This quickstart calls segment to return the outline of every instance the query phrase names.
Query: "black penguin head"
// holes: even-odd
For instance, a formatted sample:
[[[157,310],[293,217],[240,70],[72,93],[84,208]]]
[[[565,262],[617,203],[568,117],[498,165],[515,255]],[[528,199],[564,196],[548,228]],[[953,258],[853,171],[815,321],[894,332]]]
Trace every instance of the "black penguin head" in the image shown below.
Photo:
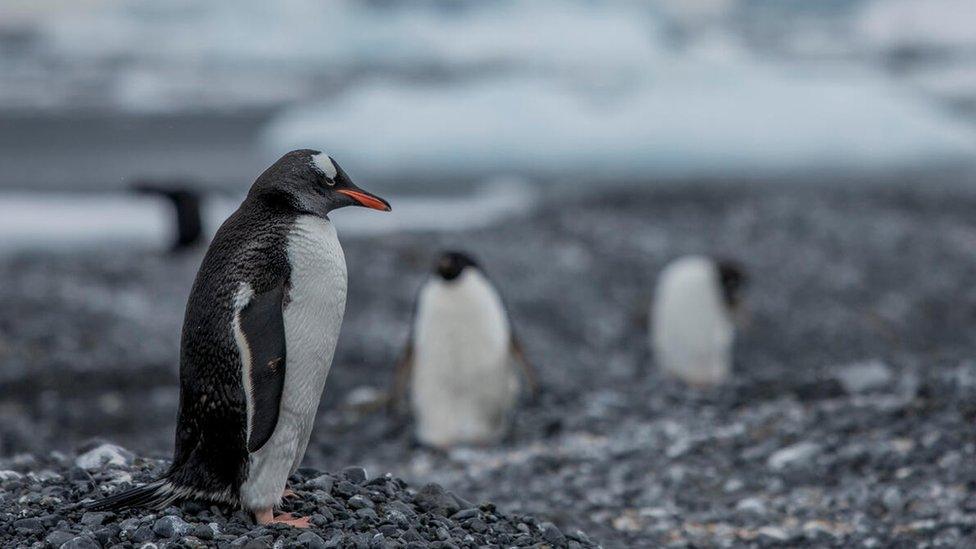
[[[740,302],[743,291],[747,284],[747,278],[741,266],[737,262],[729,260],[718,260],[717,266],[723,297],[728,307],[732,309],[736,308]]]
[[[439,258],[435,266],[435,274],[446,281],[452,281],[458,278],[465,268],[471,267],[476,268],[478,267],[477,263],[468,255],[462,252],[456,251],[445,251]]]
[[[325,216],[331,211],[346,206],[360,206],[389,212],[391,208],[387,201],[356,186],[338,164],[329,156],[319,151],[304,149],[287,153],[264,172],[253,184],[249,196],[258,197],[275,202],[304,213]]]

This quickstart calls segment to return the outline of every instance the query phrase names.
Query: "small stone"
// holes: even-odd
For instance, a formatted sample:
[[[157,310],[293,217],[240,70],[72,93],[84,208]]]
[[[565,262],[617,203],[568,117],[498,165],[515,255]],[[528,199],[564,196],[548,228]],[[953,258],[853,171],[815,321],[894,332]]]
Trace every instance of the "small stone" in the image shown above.
[[[899,489],[893,486],[886,489],[882,497],[882,503],[889,513],[898,513],[904,508],[904,499]]]
[[[336,485],[334,489],[336,493],[342,496],[350,497],[358,492],[358,489],[356,485],[346,480],[340,480]]]
[[[45,542],[51,547],[60,548],[64,544],[71,540],[75,537],[73,533],[58,530],[50,533],[45,538]]]
[[[83,524],[90,527],[100,526],[108,519],[115,515],[111,513],[103,512],[85,512],[80,521]]]
[[[377,521],[379,520],[377,513],[371,508],[363,508],[356,511],[356,515],[361,518]]]
[[[193,527],[192,534],[195,537],[202,540],[211,540],[215,538],[217,534],[217,530],[209,525],[205,525],[201,524]],[[216,523],[211,523],[215,527],[216,527]]]
[[[13,524],[14,528],[19,532],[33,534],[44,532],[45,528],[41,519],[34,517],[16,520]]]
[[[60,549],[101,549],[101,545],[89,536],[78,536],[71,539],[60,546]]]
[[[442,487],[436,484],[427,484],[419,491],[415,497],[415,501],[420,507],[432,512],[446,516],[450,516],[460,510],[461,506],[457,503],[455,499],[445,492]]]
[[[0,481],[18,480],[24,477],[21,473],[11,470],[0,470]]]
[[[84,469],[92,470],[101,468],[107,465],[125,466],[131,464],[134,458],[132,453],[119,446],[112,444],[104,443],[78,456],[75,460],[75,465]]]
[[[305,532],[297,537],[297,542],[307,549],[326,549],[326,542],[318,535],[313,532]]]
[[[139,543],[147,541],[151,539],[153,533],[152,529],[148,526],[141,526],[133,532],[131,536],[131,540],[136,543]]]
[[[483,533],[488,530],[487,524],[482,520],[478,518],[474,518],[467,523],[467,527],[471,530],[477,533]]]
[[[348,502],[349,506],[355,509],[361,509],[369,507],[370,508],[374,507],[374,503],[367,498],[361,495],[356,495],[349,498]]]
[[[765,526],[758,529],[758,534],[778,541],[786,541],[790,539],[790,535],[786,531],[781,528],[773,526]]]
[[[890,368],[884,363],[879,360],[871,360],[848,365],[835,375],[847,394],[860,394],[878,390],[890,384],[893,378]]]
[[[762,499],[755,497],[741,499],[736,505],[736,510],[757,515],[763,515],[766,511],[766,506]]]
[[[810,442],[801,442],[781,449],[773,453],[767,460],[767,465],[774,470],[781,470],[790,467],[801,466],[806,464],[822,451],[820,445]]]
[[[323,474],[314,478],[306,483],[310,487],[321,490],[327,493],[331,493],[332,488],[336,480],[331,476],[327,474]]]
[[[457,521],[462,521],[471,518],[477,517],[480,511],[476,508],[467,508],[459,511],[450,517]]]
[[[542,532],[542,537],[549,543],[554,546],[563,546],[566,542],[565,536],[554,524],[546,522],[541,524]]]
[[[342,470],[342,476],[351,483],[358,484],[364,483],[367,479],[367,473],[365,469],[361,467],[356,467],[347,467]]]
[[[204,549],[209,546],[207,543],[200,539],[194,536],[187,536],[180,539],[181,547],[188,547],[191,549]]]
[[[334,519],[334,515],[329,509],[322,507],[318,510],[321,511],[312,515],[310,519],[311,523],[315,525],[320,527],[324,527],[331,523]]]
[[[177,538],[183,536],[191,530],[192,526],[179,517],[170,515],[161,518],[156,521],[153,526],[153,532],[162,537],[169,538]]]

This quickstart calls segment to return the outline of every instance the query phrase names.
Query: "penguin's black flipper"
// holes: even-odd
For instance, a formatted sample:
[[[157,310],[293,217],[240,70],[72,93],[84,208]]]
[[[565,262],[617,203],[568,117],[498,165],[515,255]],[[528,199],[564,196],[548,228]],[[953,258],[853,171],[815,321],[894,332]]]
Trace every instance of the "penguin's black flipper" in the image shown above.
[[[286,360],[286,346],[283,313],[284,296],[286,290],[284,280],[267,292],[255,295],[240,313],[240,327],[250,351],[250,369],[249,373],[252,409],[251,424],[247,439],[247,450],[252,453],[260,449],[272,435],[277,424],[285,378]]]
[[[413,343],[411,337],[398,360],[394,369],[394,378],[387,405],[387,412],[391,415],[399,414],[409,382],[413,365]]]
[[[523,347],[519,339],[513,332],[511,337],[510,348],[512,358],[520,365],[529,393],[530,400],[534,402],[538,399],[541,389],[539,383],[538,373],[532,363],[528,361],[525,355]]]

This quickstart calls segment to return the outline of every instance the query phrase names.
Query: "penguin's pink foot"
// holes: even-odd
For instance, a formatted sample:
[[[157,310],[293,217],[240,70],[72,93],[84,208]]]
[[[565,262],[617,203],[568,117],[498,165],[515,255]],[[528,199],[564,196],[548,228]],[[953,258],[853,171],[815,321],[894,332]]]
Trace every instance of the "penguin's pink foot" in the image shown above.
[[[300,528],[310,528],[309,517],[295,517],[289,513],[284,513],[274,516],[272,508],[266,510],[256,511],[254,514],[256,522],[260,525],[277,524],[286,524],[293,527]]]

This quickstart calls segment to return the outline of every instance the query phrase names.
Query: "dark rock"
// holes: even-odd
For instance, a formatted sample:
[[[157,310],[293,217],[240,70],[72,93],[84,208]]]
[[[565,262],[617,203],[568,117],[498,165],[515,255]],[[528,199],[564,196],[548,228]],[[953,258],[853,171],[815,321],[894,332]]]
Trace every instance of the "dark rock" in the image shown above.
[[[449,516],[460,510],[460,506],[455,499],[445,492],[442,487],[436,484],[427,484],[420,490],[414,500],[422,509],[442,515]]]
[[[306,482],[306,484],[311,487],[321,490],[327,494],[331,493],[335,480],[331,475],[326,474],[322,474]]]
[[[566,543],[566,539],[563,533],[552,523],[544,523],[541,525],[542,529],[542,536],[547,542],[555,546],[562,546]]]
[[[49,547],[60,548],[62,545],[75,537],[75,535],[69,532],[57,530],[52,532],[45,537],[45,541]]]
[[[71,539],[60,546],[60,549],[101,549],[101,545],[89,536],[78,536]]]
[[[297,542],[307,549],[324,549],[327,547],[324,540],[314,532],[304,532],[297,537]]]
[[[466,519],[473,518],[478,516],[480,512],[478,508],[469,508],[467,509],[463,509],[452,515],[451,518],[457,521],[462,521]]]
[[[194,526],[192,530],[192,534],[193,536],[206,541],[213,540],[216,536],[214,530],[210,525],[206,524],[199,524]]]
[[[153,538],[153,533],[152,529],[148,526],[141,526],[132,533],[131,538],[132,542],[140,543],[148,541]]]
[[[29,518],[25,518],[14,521],[13,525],[16,530],[23,533],[30,534],[40,533],[45,531],[44,525],[41,519],[36,517]]]
[[[348,481],[355,484],[362,484],[366,482],[367,478],[367,474],[366,470],[360,467],[347,467],[342,470],[342,476]]]
[[[186,523],[183,519],[175,516],[165,516],[155,521],[153,528],[153,532],[158,535],[165,538],[177,538],[182,536],[189,532],[192,528],[190,524]]]
[[[87,512],[81,517],[80,522],[85,525],[91,527],[100,526],[108,519],[114,517],[114,514],[106,512]]]

